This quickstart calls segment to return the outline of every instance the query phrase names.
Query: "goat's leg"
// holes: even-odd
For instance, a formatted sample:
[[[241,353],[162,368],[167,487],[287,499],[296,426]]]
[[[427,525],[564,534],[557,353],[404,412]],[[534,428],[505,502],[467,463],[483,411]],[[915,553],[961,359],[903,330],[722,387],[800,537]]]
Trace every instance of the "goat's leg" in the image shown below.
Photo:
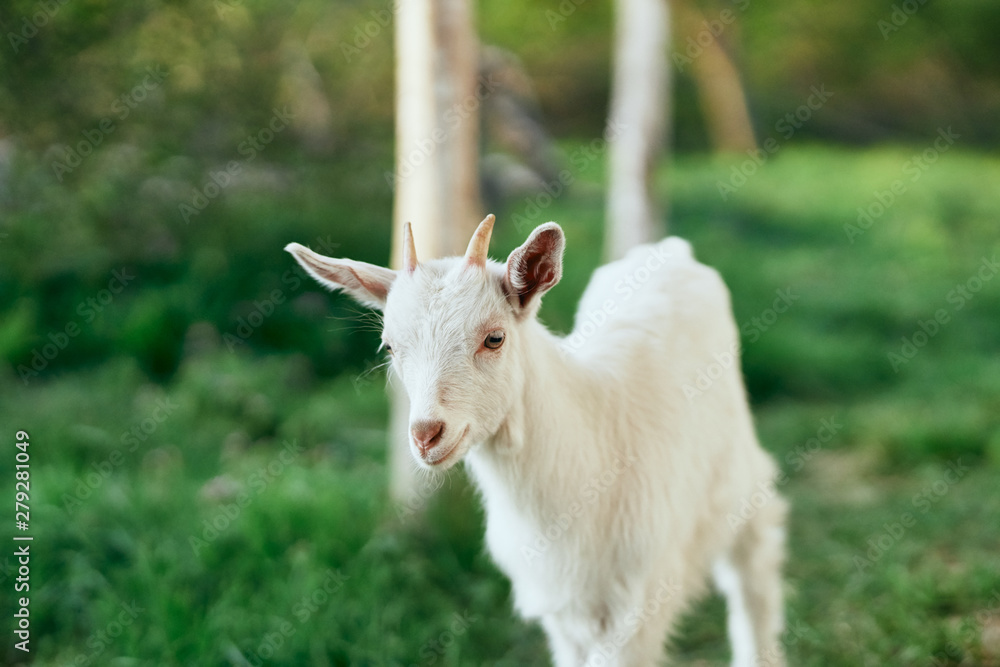
[[[742,528],[728,557],[719,561],[714,570],[716,582],[727,598],[729,635],[732,646],[734,667],[782,667],[785,663],[783,648],[779,640],[784,624],[784,609],[781,571],[785,552],[785,523],[787,504],[780,496],[774,496]]]
[[[553,664],[557,667],[579,667],[584,664],[586,657],[586,649],[572,633],[566,619],[555,614],[551,614],[543,617],[541,622],[547,637],[549,646],[553,659]]]
[[[596,657],[600,654],[603,658],[604,653],[593,651],[587,665],[605,665],[617,667],[654,667],[663,663],[668,631],[673,613],[661,613],[642,620],[641,624],[634,630],[634,634],[621,646],[611,642],[604,642],[605,647],[610,644],[616,647],[611,659],[603,661]]]
[[[641,599],[636,600],[628,612],[615,619],[599,634],[599,638],[588,654],[586,663],[587,667],[653,667],[662,664],[669,632],[673,622],[685,607],[686,602],[679,586],[674,586],[661,579],[650,583]]]

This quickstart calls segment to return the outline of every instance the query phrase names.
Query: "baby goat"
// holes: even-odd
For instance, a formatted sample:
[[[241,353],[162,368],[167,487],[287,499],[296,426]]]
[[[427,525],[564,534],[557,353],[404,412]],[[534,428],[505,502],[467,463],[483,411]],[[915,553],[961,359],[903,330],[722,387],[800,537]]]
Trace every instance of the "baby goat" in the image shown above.
[[[715,271],[695,261],[687,242],[676,238],[634,248],[625,258],[597,269],[582,299],[573,333],[564,339],[552,334],[536,319],[541,297],[561,279],[564,233],[556,223],[540,225],[503,265],[486,258],[494,219],[491,214],[478,226],[465,256],[417,262],[409,224],[404,231],[404,269],[396,271],[356,261],[323,257],[294,242],[286,248],[317,281],[384,312],[383,344],[410,398],[410,449],[419,466],[444,471],[464,459],[486,505],[488,548],[494,560],[511,580],[516,608],[524,618],[541,621],[557,666],[657,665],[670,629],[681,611],[703,591],[710,574],[726,597],[734,666],[782,665],[782,573],[786,503],[774,492],[775,464],[756,439],[738,362],[738,339],[727,289]],[[692,391],[694,379],[707,373],[715,382]]]

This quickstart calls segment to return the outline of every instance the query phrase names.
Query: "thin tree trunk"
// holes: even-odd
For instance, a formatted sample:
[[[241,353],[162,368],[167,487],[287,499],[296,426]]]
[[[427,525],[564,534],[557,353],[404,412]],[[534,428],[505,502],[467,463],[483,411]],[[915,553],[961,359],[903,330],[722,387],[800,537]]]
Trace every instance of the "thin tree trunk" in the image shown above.
[[[417,256],[420,261],[462,252],[481,217],[479,197],[478,164],[479,104],[475,97],[478,48],[468,0],[406,0],[398,4],[395,32],[396,62],[396,157],[392,265],[398,269],[402,260],[402,229],[404,222],[411,222]],[[396,382],[391,392],[390,455],[390,493],[394,500],[417,511],[432,491],[420,484],[408,445],[408,401],[404,389]]]
[[[703,15],[691,2],[678,2],[678,17],[684,33],[692,38],[701,51],[696,53],[690,60],[691,75],[695,81],[701,108],[706,121],[706,127],[710,142],[716,152],[741,152],[754,149],[757,145],[743,88],[738,71],[719,37],[713,34]],[[724,29],[731,31],[736,28],[728,23]]]
[[[652,171],[662,151],[666,130],[669,126],[669,71],[666,64],[670,15],[666,0],[615,0],[616,19],[610,115],[607,133],[610,145],[605,241],[605,254],[608,259],[619,259],[632,247],[658,238],[663,232],[662,215],[652,192]]]
[[[479,141],[481,96],[487,93],[477,82],[479,67],[479,44],[475,31],[470,0],[437,0],[435,21],[439,48],[437,58],[437,123],[448,135],[439,152],[440,164],[440,217],[445,235],[441,243],[443,255],[462,254],[483,215],[479,185]]]
[[[392,267],[400,269],[402,261],[402,225],[409,220],[414,228],[414,241],[418,257],[435,256],[439,251],[439,231],[436,226],[439,194],[436,171],[421,150],[421,140],[432,135],[436,119],[434,91],[434,53],[433,0],[409,0],[398,5],[395,26],[396,70],[396,148],[395,193],[392,232]],[[389,463],[391,498],[400,503],[412,503],[418,492],[414,463],[408,449],[408,398],[399,382],[391,384],[390,450]]]

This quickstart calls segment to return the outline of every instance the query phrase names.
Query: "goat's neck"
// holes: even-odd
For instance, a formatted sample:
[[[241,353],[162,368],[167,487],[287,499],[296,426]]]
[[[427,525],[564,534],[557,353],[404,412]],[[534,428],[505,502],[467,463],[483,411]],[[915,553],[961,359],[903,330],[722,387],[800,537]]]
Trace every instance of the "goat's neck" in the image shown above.
[[[609,434],[607,414],[615,408],[606,403],[613,398],[596,372],[583,366],[571,355],[563,354],[558,338],[536,321],[526,323],[519,350],[524,376],[523,392],[515,399],[507,418],[496,435],[472,451],[469,458],[473,473],[484,493],[489,508],[492,496],[505,496],[522,507],[544,508],[578,487],[581,482],[601,472],[603,448],[597,440]]]

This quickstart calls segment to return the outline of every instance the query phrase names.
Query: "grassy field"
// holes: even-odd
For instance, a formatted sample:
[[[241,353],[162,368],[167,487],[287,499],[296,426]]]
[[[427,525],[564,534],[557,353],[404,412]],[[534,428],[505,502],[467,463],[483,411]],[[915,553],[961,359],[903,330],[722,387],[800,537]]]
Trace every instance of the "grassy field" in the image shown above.
[[[31,573],[32,655],[36,665],[548,665],[543,634],[512,617],[509,586],[484,553],[481,509],[461,470],[449,474],[421,520],[406,516],[386,500],[384,375],[378,372],[317,375],[312,358],[294,345],[267,355],[229,348],[217,328],[199,324],[186,331],[179,369],[162,382],[129,355],[46,375],[25,386],[11,369],[0,385],[6,437],[24,427],[31,435],[33,556]],[[672,232],[691,239],[700,260],[719,268],[730,286],[744,342],[744,366],[762,441],[788,473],[781,490],[793,504],[786,586],[788,622],[785,645],[794,665],[1000,665],[1000,266],[1000,160],[952,150],[932,163],[912,160],[922,149],[883,149],[862,153],[807,147],[784,150],[748,177],[740,159],[684,158],[658,174],[672,209]],[[515,202],[499,214],[492,256],[503,257],[528,234],[509,221],[563,223],[568,241],[565,278],[546,301],[541,317],[554,328],[566,332],[587,277],[597,265],[603,203],[597,166],[577,174],[572,192],[558,199]],[[722,601],[712,596],[691,610],[673,643],[678,665],[723,665],[727,659]],[[11,619],[16,561],[7,548],[0,567],[0,615]],[[315,338],[341,327],[365,328],[363,321],[317,321]],[[22,660],[7,632],[0,663]],[[11,480],[13,454],[0,461],[0,475]],[[361,369],[381,363],[373,347]]]

